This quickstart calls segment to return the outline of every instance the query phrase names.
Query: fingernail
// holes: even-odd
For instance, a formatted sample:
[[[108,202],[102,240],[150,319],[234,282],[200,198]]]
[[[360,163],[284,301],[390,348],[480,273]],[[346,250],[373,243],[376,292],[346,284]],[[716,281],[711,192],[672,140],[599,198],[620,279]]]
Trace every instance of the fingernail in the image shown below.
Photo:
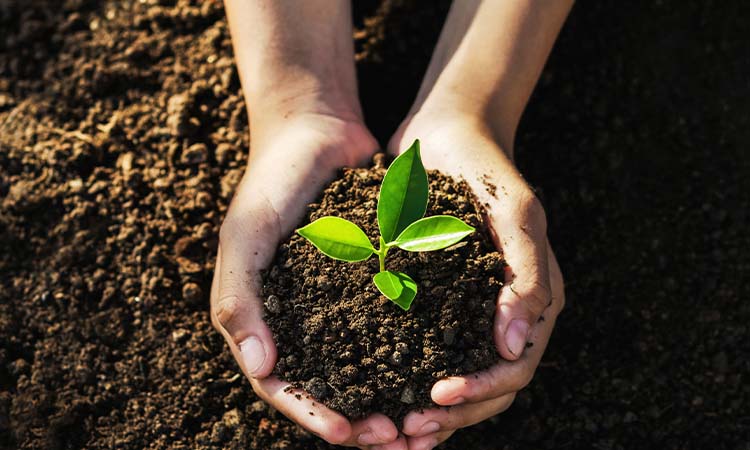
[[[421,427],[420,428],[418,432],[420,436],[422,436],[433,433],[439,431],[441,427],[440,424],[434,421],[428,421]]]
[[[358,443],[362,445],[368,445],[379,444],[381,443],[380,439],[376,436],[374,432],[371,431],[360,434],[357,439]]]
[[[238,345],[239,347],[245,367],[251,376],[255,376],[256,374],[262,367],[266,358],[266,354],[265,349],[260,339],[255,336],[250,336]]]
[[[524,349],[525,348],[528,336],[529,326],[525,320],[515,319],[510,322],[505,334],[506,344],[510,352],[516,356],[520,356]]]

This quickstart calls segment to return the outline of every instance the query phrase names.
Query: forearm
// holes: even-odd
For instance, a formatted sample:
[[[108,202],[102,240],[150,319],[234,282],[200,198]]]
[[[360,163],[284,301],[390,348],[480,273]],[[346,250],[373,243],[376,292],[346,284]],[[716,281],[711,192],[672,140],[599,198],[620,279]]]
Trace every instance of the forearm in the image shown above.
[[[362,116],[358,102],[351,30],[351,13],[349,0],[316,0],[294,1],[262,0],[224,0],[232,37],[236,60],[250,117],[251,129],[268,116],[284,117],[300,111],[342,116],[349,119],[357,119]]]
[[[411,114],[425,108],[450,114],[458,112],[476,118],[488,126],[489,130],[508,152],[512,152],[512,144],[518,123],[559,31],[572,5],[573,0],[456,0],[453,4]]]

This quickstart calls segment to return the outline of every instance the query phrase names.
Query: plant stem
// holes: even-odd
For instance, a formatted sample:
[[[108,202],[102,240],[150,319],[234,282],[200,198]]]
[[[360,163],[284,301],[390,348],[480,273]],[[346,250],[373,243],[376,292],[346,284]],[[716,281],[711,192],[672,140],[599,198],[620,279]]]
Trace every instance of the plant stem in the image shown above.
[[[382,237],[379,238],[380,242],[380,247],[377,251],[377,253],[379,258],[380,270],[381,272],[385,271],[385,258],[387,254],[388,248],[385,242]]]

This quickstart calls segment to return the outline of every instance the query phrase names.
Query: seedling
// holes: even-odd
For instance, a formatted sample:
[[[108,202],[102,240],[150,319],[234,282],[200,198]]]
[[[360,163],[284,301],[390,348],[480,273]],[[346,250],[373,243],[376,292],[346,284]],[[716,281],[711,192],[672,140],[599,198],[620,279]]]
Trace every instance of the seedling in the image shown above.
[[[332,216],[322,217],[296,231],[308,240],[324,254],[334,259],[350,262],[365,261],[374,254],[378,255],[380,272],[373,277],[374,284],[383,295],[405,310],[409,310],[417,291],[417,283],[405,273],[386,270],[385,260],[389,249],[395,247],[412,252],[431,251],[443,249],[456,243],[476,230],[456,217],[445,215],[424,217],[428,200],[428,185],[427,174],[421,161],[419,140],[415,140],[411,147],[394,160],[387,171],[381,186],[377,208],[377,219],[380,232],[378,249],[374,248],[370,240],[361,228],[347,220]]]

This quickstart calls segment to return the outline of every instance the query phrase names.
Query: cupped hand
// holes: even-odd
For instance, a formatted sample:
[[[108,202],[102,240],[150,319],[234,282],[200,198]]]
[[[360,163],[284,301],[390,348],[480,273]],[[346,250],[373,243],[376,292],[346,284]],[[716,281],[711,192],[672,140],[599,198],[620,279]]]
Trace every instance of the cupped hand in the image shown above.
[[[232,353],[258,396],[292,420],[330,443],[365,448],[375,445],[383,445],[390,450],[406,449],[406,442],[390,419],[378,413],[352,424],[341,415],[304,396],[298,401],[294,391],[286,392],[289,384],[270,375],[277,360],[277,350],[270,330],[263,320],[260,271],[269,266],[282,239],[290,234],[302,218],[308,203],[312,202],[327,181],[334,177],[338,167],[360,165],[367,162],[379,146],[359,120],[344,119],[324,114],[297,114],[263,122],[263,129],[251,131],[252,143],[247,169],[238,187],[220,231],[220,241],[211,292],[211,319],[215,327],[226,339]]]
[[[431,391],[432,400],[440,406],[451,406],[410,413],[405,419],[402,431],[407,437],[409,450],[431,449],[449,437],[457,429],[472,425],[506,410],[512,403],[516,394],[530,382],[544,352],[556,319],[564,304],[564,291],[562,273],[546,237],[546,218],[540,203],[513,163],[512,153],[501,147],[492,132],[479,121],[451,111],[450,115],[418,113],[404,123],[389,144],[389,150],[394,153],[405,150],[417,137],[421,141],[422,157],[426,168],[439,170],[455,177],[465,179],[486,209],[486,222],[497,247],[502,250],[508,265],[505,275],[505,284],[499,293],[493,331],[495,344],[503,359],[488,370],[465,376],[450,377],[436,382]]]

